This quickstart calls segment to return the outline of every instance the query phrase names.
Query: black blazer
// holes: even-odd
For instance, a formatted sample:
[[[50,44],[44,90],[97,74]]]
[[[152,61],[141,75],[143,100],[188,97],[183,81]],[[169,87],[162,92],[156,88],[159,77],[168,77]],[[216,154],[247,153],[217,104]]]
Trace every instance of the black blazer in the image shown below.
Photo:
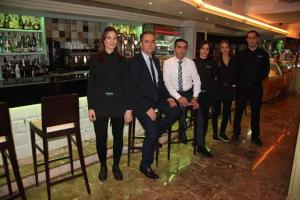
[[[155,87],[152,81],[151,75],[145,60],[144,59],[142,53],[138,54],[130,60],[130,74],[131,80],[132,102],[132,106],[135,111],[140,112],[145,112],[151,108],[155,108],[159,101],[166,101],[170,96],[164,84],[162,74],[160,68],[160,64],[159,60],[154,56],[153,59],[156,69],[158,73],[158,87]]]
[[[96,116],[111,117],[119,117],[123,116],[125,111],[131,109],[130,96],[130,80],[129,76],[128,63],[125,58],[118,59],[118,58],[115,52],[111,54],[104,53],[104,60],[100,62],[98,54],[92,57],[89,63],[90,70],[87,90],[88,108],[97,110]],[[107,91],[108,92],[114,95],[107,95]]]

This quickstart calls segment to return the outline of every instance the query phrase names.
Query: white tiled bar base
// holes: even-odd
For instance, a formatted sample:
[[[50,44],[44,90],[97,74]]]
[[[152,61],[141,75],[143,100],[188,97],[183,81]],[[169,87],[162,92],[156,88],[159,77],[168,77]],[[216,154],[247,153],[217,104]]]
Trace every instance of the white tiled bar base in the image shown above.
[[[29,122],[32,120],[41,118],[41,104],[36,104],[32,105],[13,108],[10,109],[10,113],[12,128],[14,139],[17,156],[18,159],[30,158],[30,161],[32,156],[30,132],[29,127]],[[79,97],[80,121],[81,135],[83,141],[95,139],[95,135],[93,125],[88,118],[87,97]],[[61,139],[55,140],[50,142],[49,145],[50,151],[53,150],[58,149],[67,145],[67,139]],[[136,132],[141,132],[142,130],[141,126],[137,122]],[[112,138],[111,128],[109,125],[108,135],[108,139]],[[124,136],[127,136],[127,132],[128,128],[127,129],[127,125],[124,129]],[[35,137],[41,146],[41,140],[39,137]],[[0,164],[2,164],[2,159],[0,159]]]

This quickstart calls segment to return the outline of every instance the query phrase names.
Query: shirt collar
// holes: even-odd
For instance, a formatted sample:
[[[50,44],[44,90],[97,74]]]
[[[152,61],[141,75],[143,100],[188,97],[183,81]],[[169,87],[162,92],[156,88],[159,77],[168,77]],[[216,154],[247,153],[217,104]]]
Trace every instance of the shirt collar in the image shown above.
[[[151,57],[142,51],[141,52],[141,53],[143,57],[145,60],[145,61],[149,61],[149,58],[154,58],[152,57]]]
[[[177,64],[178,62],[179,61],[180,61],[175,55],[174,57],[173,57]],[[185,61],[186,57],[185,57],[181,60],[183,63]]]

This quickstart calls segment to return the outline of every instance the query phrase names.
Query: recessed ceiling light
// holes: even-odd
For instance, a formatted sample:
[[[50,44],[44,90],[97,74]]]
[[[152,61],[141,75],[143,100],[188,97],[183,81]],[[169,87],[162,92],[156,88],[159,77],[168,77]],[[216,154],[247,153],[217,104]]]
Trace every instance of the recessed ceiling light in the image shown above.
[[[180,10],[179,14],[183,14],[182,10],[181,12]]]
[[[149,1],[149,5],[152,5],[154,3],[150,2]]]
[[[209,20],[208,16],[206,19],[207,20]]]

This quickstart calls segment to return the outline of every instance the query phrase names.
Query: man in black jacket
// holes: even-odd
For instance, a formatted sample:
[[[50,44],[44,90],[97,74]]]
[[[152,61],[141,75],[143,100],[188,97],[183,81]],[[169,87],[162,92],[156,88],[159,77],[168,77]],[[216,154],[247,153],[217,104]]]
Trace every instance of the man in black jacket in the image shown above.
[[[174,122],[180,118],[182,113],[180,108],[176,104],[175,100],[169,95],[165,87],[160,69],[160,64],[158,59],[152,55],[155,49],[156,43],[155,35],[151,32],[144,32],[141,36],[140,46],[141,44],[141,53],[132,58],[130,62],[130,71],[132,87],[132,101],[134,113],[145,130],[145,139],[143,144],[142,159],[140,166],[140,171],[147,177],[153,179],[160,178],[157,174],[152,171],[151,166],[153,160],[155,148],[160,135],[163,131],[171,126]],[[166,114],[163,120],[157,120],[157,109]]]
[[[234,129],[234,133],[232,139],[233,141],[237,141],[239,137],[241,129],[240,127],[243,111],[248,101],[250,103],[251,113],[251,128],[252,134],[251,139],[252,143],[262,146],[262,142],[260,139],[260,111],[262,102],[263,90],[262,85],[262,81],[267,78],[269,73],[270,67],[269,54],[262,49],[258,47],[258,33],[253,30],[247,33],[247,39],[248,47],[239,53],[238,58],[237,80],[236,103],[236,108],[233,127]]]

